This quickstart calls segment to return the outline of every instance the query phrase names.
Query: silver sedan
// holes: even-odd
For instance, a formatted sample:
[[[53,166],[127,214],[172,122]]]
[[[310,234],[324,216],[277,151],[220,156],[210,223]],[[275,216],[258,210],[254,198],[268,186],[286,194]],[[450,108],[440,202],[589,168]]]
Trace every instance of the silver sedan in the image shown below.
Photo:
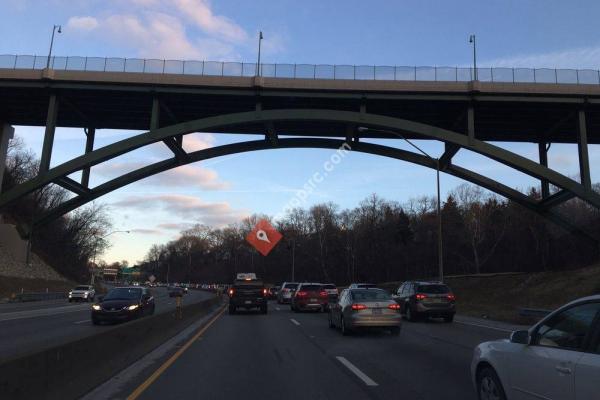
[[[338,302],[331,305],[329,315],[329,326],[332,328],[340,328],[343,335],[347,335],[352,331],[362,327],[379,327],[387,329],[394,335],[400,334],[401,322],[400,307],[387,292],[381,289],[372,288],[364,289],[349,289],[342,290]]]

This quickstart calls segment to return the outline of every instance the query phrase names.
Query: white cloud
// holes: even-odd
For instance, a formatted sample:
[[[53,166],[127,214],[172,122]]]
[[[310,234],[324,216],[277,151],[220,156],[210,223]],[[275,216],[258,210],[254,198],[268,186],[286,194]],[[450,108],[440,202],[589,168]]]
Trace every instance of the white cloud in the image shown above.
[[[206,149],[214,146],[215,142],[215,138],[213,134],[209,133],[195,133],[183,136],[183,142],[182,146],[186,152],[192,152]]]
[[[189,19],[193,21],[196,25],[209,34],[214,35],[225,40],[237,43],[243,42],[248,39],[248,35],[244,29],[227,17],[214,14],[207,0],[172,0],[176,7]]]
[[[480,65],[495,67],[517,67],[540,68],[562,68],[585,69],[585,68],[596,69],[600,68],[600,46],[594,47],[584,47],[544,53],[511,56],[484,61]]]
[[[98,26],[98,21],[95,17],[85,16],[79,17],[71,17],[68,21],[66,26],[69,30],[73,29],[74,30],[90,31],[96,29]]]
[[[141,211],[154,210],[158,209],[171,214],[211,226],[224,226],[228,224],[240,221],[248,215],[246,211],[235,210],[227,203],[207,203],[196,197],[184,195],[172,194],[162,195],[140,196],[130,196],[116,202],[112,203],[112,207],[131,208]]]

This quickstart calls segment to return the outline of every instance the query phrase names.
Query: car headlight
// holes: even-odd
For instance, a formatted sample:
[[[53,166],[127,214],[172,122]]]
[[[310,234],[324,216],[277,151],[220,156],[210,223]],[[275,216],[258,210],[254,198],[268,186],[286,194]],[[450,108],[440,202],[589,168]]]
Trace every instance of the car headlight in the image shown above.
[[[82,296],[87,297],[88,295],[88,293],[86,292],[82,294],[84,295]]]
[[[99,311],[100,309],[101,311],[101,306],[97,304],[93,304],[95,305],[92,305],[92,309],[95,310]]]
[[[136,304],[132,305],[130,305],[130,306],[126,308],[129,310],[134,310],[138,308],[140,306]]]

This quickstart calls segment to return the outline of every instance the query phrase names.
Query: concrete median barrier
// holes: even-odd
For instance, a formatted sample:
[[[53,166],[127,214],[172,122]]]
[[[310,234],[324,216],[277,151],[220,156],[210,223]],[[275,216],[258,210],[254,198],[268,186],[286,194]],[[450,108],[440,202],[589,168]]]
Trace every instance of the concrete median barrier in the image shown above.
[[[76,399],[83,395],[164,342],[221,303],[221,298],[216,297],[183,307],[183,319],[177,320],[172,312],[163,313],[139,319],[125,324],[109,326],[98,326],[98,333],[78,340],[0,363],[0,399]]]

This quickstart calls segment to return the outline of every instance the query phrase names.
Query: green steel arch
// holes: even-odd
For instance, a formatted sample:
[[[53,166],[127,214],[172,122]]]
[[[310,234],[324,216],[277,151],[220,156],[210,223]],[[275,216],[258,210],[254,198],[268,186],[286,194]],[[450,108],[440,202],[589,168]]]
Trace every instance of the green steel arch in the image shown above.
[[[311,121],[340,123],[348,126],[350,132],[356,125],[414,134],[427,139],[439,140],[456,149],[464,148],[481,154],[532,176],[548,182],[562,189],[556,196],[540,200],[535,200],[503,184],[471,171],[452,164],[449,159],[444,163],[443,171],[481,186],[518,203],[550,219],[571,231],[578,231],[572,225],[550,210],[551,206],[572,197],[579,197],[600,209],[600,196],[589,188],[551,169],[497,146],[478,140],[472,135],[467,135],[412,121],[362,112],[315,109],[287,109],[283,110],[261,110],[216,116],[176,124],[151,130],[98,149],[42,172],[36,177],[0,195],[0,207],[50,183],[57,183],[75,192],[77,196],[36,219],[34,225],[42,224],[122,186],[175,167],[197,161],[230,154],[277,148],[340,148],[344,140],[308,138],[278,138],[274,130],[279,122]],[[262,124],[268,132],[264,140],[251,141],[216,147],[186,154],[182,149],[175,151],[176,157],[141,168],[93,188],[88,188],[69,179],[68,175],[153,143],[167,140],[198,131],[211,131],[248,123]],[[390,147],[360,142],[352,132],[348,137],[351,150],[395,158],[435,169],[437,162],[419,154]]]

